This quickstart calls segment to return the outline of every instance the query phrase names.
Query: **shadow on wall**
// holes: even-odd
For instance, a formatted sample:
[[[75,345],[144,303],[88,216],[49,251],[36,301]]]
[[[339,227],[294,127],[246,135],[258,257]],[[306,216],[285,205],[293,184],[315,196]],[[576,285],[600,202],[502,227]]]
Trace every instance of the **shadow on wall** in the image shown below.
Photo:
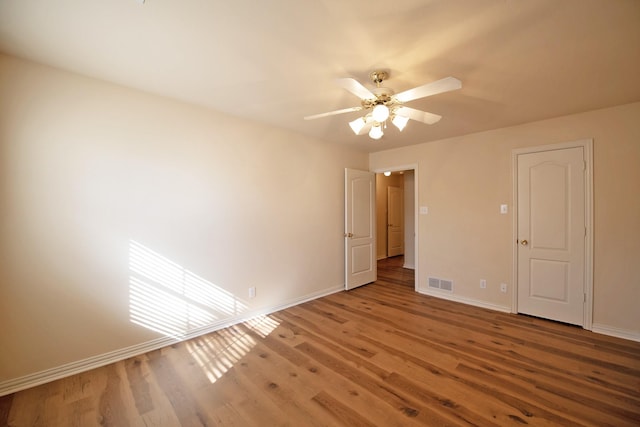
[[[131,322],[170,337],[180,339],[193,330],[208,326],[220,320],[246,312],[248,307],[231,293],[208,281],[135,241],[130,239],[129,248],[129,310]]]

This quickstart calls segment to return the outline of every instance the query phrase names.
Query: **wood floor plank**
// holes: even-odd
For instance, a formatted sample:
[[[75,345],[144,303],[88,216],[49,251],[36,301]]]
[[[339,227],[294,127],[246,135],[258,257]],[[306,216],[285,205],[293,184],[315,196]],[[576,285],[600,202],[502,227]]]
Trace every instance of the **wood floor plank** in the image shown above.
[[[313,400],[321,405],[329,413],[334,416],[336,422],[345,424],[356,427],[376,427],[377,425],[358,413],[348,406],[336,399],[328,393],[322,391],[312,398]]]
[[[544,340],[543,335],[526,341],[520,337],[514,338],[504,334],[501,326],[501,332],[493,333],[490,329],[468,326],[464,323],[456,322],[430,314],[419,312],[415,314],[426,319],[421,322],[415,321],[407,322],[409,314],[403,314],[408,330],[417,335],[425,335],[411,325],[425,326],[429,336],[438,336],[445,337],[446,342],[441,341],[444,345],[450,346],[453,351],[460,346],[470,343],[476,346],[478,342],[491,344],[491,350],[500,352],[503,356],[519,361],[529,361],[532,366],[544,365],[550,353],[560,356],[554,362],[553,368],[558,373],[565,373],[589,378],[593,383],[609,383],[615,388],[628,388],[623,392],[635,395],[638,391],[633,385],[637,380],[637,358],[627,357],[616,363],[598,360],[595,355],[591,358],[591,363],[584,361],[583,352],[587,349],[574,348],[572,352],[557,350],[549,345],[540,345],[537,340]],[[369,303],[365,296],[364,301],[357,300],[348,305],[327,300],[326,302],[341,305],[343,309],[368,319],[376,320],[382,324],[389,323],[386,319],[395,318],[394,309],[386,303],[377,309],[375,314],[365,309]],[[398,322],[392,326],[402,327]]]
[[[538,401],[543,402],[544,406],[560,413],[570,412],[576,415],[580,422],[601,426],[615,426],[633,421],[635,415],[632,411],[597,400],[589,398],[575,391],[568,390],[560,385],[554,385],[547,383],[534,382],[522,377],[516,378],[508,373],[492,367],[489,372],[481,367],[474,367],[463,363],[458,366],[458,372],[464,372],[466,376],[475,378],[477,381],[503,389],[522,398],[535,394]]]
[[[446,379],[459,383],[459,386],[473,388],[485,397],[490,396],[493,398],[497,398],[512,408],[514,412],[505,414],[511,419],[529,424],[545,424],[569,426],[581,425],[566,417],[556,414],[538,403],[533,403],[511,392],[511,390],[505,392],[497,388],[481,382],[477,382],[443,369],[440,369],[432,363],[423,360],[410,354],[398,351],[388,346],[387,351],[399,353],[403,359],[409,361],[416,366],[441,376]]]
[[[613,365],[616,371],[626,370],[625,366],[622,366],[616,362],[627,362],[630,357],[622,355],[617,359],[613,353],[607,352],[600,353],[598,358],[582,355],[580,351],[568,351],[564,349],[571,345],[564,339],[554,339],[548,335],[544,337],[545,344],[538,343],[536,339],[540,334],[536,332],[518,329],[516,336],[514,328],[495,327],[489,330],[486,321],[469,323],[469,318],[463,313],[455,313],[449,312],[446,316],[439,314],[434,310],[427,311],[413,307],[401,306],[377,295],[377,291],[372,297],[373,290],[369,290],[369,295],[363,291],[359,296],[370,300],[384,307],[389,307],[404,311],[420,316],[444,322],[452,326],[457,326],[463,329],[483,333],[513,341],[520,342],[529,341],[529,345],[546,352],[550,351],[560,355],[564,355],[579,360],[585,359],[586,362],[591,364],[595,363],[604,366]],[[638,370],[629,368],[628,372],[635,377],[639,374]],[[585,343],[584,347],[594,352],[593,344]]]
[[[583,329],[532,317],[503,313],[418,294],[414,291],[413,271],[402,268],[402,258],[392,258],[379,262],[378,282],[346,292],[337,293],[155,351],[0,398],[0,427],[67,426],[244,426],[379,426],[392,427],[433,426],[640,426],[640,343],[596,334]]]
[[[10,411],[13,405],[14,394],[12,394],[4,398],[0,398],[0,426],[9,426],[9,417]]]
[[[317,347],[307,343],[302,343],[297,346],[298,349],[311,357],[326,367],[337,373],[351,382],[367,390],[375,396],[381,401],[390,406],[396,411],[398,417],[403,417],[414,418],[425,425],[456,425],[451,421],[446,419],[432,409],[427,407],[423,407],[420,403],[396,390],[393,390],[382,381],[356,369],[354,369],[349,365],[343,361],[331,355]]]
[[[501,425],[512,425],[521,411],[519,406],[510,406],[501,401],[493,401],[492,395],[485,395],[482,400],[478,400],[476,387],[467,379],[461,377],[457,370],[459,363],[457,359],[445,353],[440,353],[435,349],[423,349],[416,345],[421,343],[417,342],[408,344],[397,340],[390,334],[383,336],[375,334],[371,341],[377,341],[379,346],[385,348],[385,352],[378,357],[395,358],[395,362],[391,359],[382,363],[395,365],[396,370],[412,380],[417,380],[419,384],[427,384],[427,388],[421,390],[419,385],[413,385],[409,387],[410,381],[398,382],[400,378],[395,372],[386,380],[402,384],[423,396],[428,396],[435,406],[445,411],[455,410],[456,415],[464,420],[473,419],[477,421],[484,419],[479,425],[491,425],[493,418]],[[410,355],[397,349],[412,348]],[[428,365],[422,359],[431,361]],[[421,361],[417,367],[415,361]]]
[[[213,423],[206,414],[206,412],[198,403],[189,389],[188,384],[185,384],[185,379],[178,374],[172,362],[164,356],[150,359],[149,364],[159,385],[171,404],[176,416],[180,421],[183,426],[212,426]]]
[[[443,332],[439,334],[437,326],[430,328],[428,333],[394,330],[393,333],[406,339],[406,343],[399,344],[406,345],[419,339],[431,351],[437,351],[451,355],[459,359],[473,360],[477,359],[492,361],[501,365],[513,365],[521,369],[536,372],[536,376],[542,376],[552,380],[557,380],[558,376],[565,376],[563,383],[570,383],[588,391],[594,388],[598,389],[595,393],[601,393],[605,391],[603,387],[608,391],[607,395],[615,399],[620,395],[611,391],[619,388],[610,383],[611,377],[609,373],[606,386],[603,381],[592,381],[593,378],[582,375],[567,376],[566,362],[562,365],[556,364],[552,366],[544,362],[544,356],[537,358],[526,357],[520,353],[506,342],[499,341],[486,335],[490,342],[484,343],[486,336],[474,334],[474,341],[466,338],[454,340],[451,335],[451,331],[448,326],[444,326]],[[621,391],[628,395],[633,395],[636,391],[630,387]],[[570,365],[574,365],[574,360],[569,360]],[[374,327],[374,334],[379,330]],[[546,372],[545,368],[550,368]]]

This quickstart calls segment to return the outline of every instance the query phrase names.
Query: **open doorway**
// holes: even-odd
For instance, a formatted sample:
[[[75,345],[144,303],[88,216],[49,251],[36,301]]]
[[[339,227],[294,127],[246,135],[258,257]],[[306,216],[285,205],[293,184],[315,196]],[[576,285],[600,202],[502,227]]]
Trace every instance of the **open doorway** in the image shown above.
[[[376,174],[376,244],[377,250],[376,257],[378,261],[396,257],[396,263],[401,259],[403,268],[415,270],[415,175],[414,170],[401,170]]]
[[[415,290],[415,270],[406,268],[404,266],[404,255],[400,255],[394,257],[384,258],[377,261],[377,281],[382,282],[389,282],[398,285],[410,287],[411,289]]]

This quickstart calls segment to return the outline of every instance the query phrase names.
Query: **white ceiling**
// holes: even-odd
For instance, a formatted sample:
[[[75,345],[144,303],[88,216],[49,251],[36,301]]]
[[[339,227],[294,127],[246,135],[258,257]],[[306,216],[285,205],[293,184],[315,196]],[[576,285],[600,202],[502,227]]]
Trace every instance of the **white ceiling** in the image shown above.
[[[0,51],[94,77],[211,108],[367,151],[377,151],[636,101],[640,101],[640,0],[267,0],[145,0],[57,0],[0,0]],[[463,89],[411,102],[409,106],[442,115],[443,119],[433,126],[411,121],[402,134],[391,125],[381,141],[354,135],[346,124],[360,115],[356,112],[304,122],[303,116],[359,105],[359,99],[334,84],[336,78],[353,77],[369,86],[368,72],[378,68],[391,72],[386,85],[398,92],[451,75],[462,81]]]

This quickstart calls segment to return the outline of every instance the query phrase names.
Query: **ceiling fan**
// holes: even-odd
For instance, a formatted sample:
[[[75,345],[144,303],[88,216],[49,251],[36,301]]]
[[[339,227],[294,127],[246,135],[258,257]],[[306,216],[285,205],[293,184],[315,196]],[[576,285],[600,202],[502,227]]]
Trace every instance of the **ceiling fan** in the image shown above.
[[[374,71],[369,74],[372,81],[376,85],[375,89],[370,90],[353,78],[345,78],[337,79],[337,84],[348,91],[361,98],[361,105],[353,107],[304,117],[305,120],[311,120],[328,116],[363,110],[367,111],[366,115],[348,123],[356,135],[362,135],[368,133],[372,139],[379,139],[383,136],[388,118],[400,131],[404,129],[409,119],[415,120],[428,124],[434,124],[443,117],[436,114],[430,113],[404,106],[404,103],[421,98],[462,88],[461,81],[453,77],[449,77],[395,94],[393,90],[389,88],[381,87],[381,83],[388,78],[388,73],[384,71]]]

